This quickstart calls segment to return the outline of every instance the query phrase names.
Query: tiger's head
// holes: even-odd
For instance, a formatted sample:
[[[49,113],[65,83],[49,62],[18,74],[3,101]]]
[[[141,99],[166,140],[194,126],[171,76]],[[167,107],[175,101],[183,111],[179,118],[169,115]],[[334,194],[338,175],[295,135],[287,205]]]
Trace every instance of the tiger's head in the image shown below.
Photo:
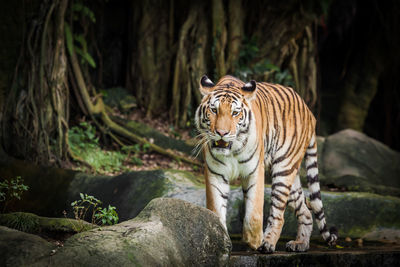
[[[256,82],[252,81],[245,83],[238,79],[231,76],[225,76],[219,80],[215,85],[207,76],[203,76],[200,81],[200,91],[203,96],[202,101],[196,111],[195,120],[196,126],[202,138],[199,144],[208,145],[214,154],[227,155],[243,146],[243,143],[248,133],[252,117],[251,106],[251,101],[256,97]]]

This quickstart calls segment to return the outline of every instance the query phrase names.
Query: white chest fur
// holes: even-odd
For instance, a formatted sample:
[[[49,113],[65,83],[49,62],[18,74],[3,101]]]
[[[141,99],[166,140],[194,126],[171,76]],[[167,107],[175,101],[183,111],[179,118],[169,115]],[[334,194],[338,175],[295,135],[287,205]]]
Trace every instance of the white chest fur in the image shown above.
[[[225,155],[217,153],[213,150],[207,149],[205,154],[205,158],[208,166],[216,172],[223,175],[229,182],[237,178],[246,178],[254,171],[257,166],[260,159],[260,150],[263,143],[258,144],[256,134],[256,129],[250,129],[249,134],[240,136],[233,143],[230,154]]]

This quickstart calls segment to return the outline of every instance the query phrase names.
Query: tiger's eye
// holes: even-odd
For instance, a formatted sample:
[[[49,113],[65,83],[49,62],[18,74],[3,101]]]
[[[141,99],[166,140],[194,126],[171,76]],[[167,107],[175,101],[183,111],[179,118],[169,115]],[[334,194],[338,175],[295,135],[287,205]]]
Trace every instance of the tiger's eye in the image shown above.
[[[240,113],[237,111],[233,111],[232,114],[234,116],[236,116]]]
[[[215,108],[211,108],[211,111],[216,114],[217,113],[217,109]]]

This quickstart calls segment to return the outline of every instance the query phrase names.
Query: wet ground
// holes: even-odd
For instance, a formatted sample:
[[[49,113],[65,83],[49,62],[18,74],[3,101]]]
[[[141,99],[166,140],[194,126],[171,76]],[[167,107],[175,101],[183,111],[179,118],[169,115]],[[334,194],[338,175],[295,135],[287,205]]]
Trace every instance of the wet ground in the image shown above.
[[[233,249],[231,255],[231,259],[230,266],[338,266],[342,267],[349,266],[400,266],[400,244],[391,242],[381,242],[361,240],[362,239],[348,240],[340,239],[335,248],[330,248],[324,244],[322,239],[317,238],[311,240],[309,251],[300,253],[285,252],[285,243],[291,240],[287,238],[281,238],[277,245],[276,253],[270,254],[263,254],[250,250],[244,243],[240,241],[240,237],[232,237]]]

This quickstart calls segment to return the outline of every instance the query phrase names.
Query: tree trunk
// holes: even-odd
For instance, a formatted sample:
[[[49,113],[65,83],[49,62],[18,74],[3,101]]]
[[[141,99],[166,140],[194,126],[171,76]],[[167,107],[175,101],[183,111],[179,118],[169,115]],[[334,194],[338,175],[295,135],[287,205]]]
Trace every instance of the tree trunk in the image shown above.
[[[172,105],[170,111],[170,117],[173,119],[175,126],[185,127],[189,117],[189,112],[194,111],[195,107],[200,103],[201,97],[198,91],[198,78],[206,73],[206,62],[205,58],[206,54],[207,38],[207,24],[204,18],[204,4],[194,4],[190,10],[188,16],[181,29],[179,36],[178,49],[176,57],[172,88]]]
[[[367,116],[370,104],[374,97],[377,91],[379,78],[382,72],[382,64],[380,60],[374,56],[373,52],[367,54],[371,56],[366,61],[364,53],[354,61],[354,63],[349,71],[343,90],[342,102],[339,109],[337,125],[337,130],[351,128],[362,132],[364,127],[364,123]]]
[[[228,45],[228,55],[227,59],[226,66],[228,73],[234,73],[237,66],[238,60],[239,59],[241,43],[243,38],[244,31],[243,27],[244,19],[245,15],[243,11],[242,0],[230,0],[228,4],[228,10],[229,14],[228,15],[229,19],[228,30],[228,36],[229,40]]]
[[[45,164],[64,159],[66,155],[65,150],[66,142],[64,134],[67,129],[69,111],[66,60],[64,48],[64,19],[68,0],[59,0],[57,1],[46,1],[42,3],[39,16],[30,26],[22,52],[22,59],[17,67],[16,80],[9,95],[5,111],[6,121],[4,119],[3,130],[8,129],[4,134],[5,138],[12,141],[5,144],[6,151],[15,156],[22,156],[27,159]]]
[[[169,35],[168,18],[168,12],[165,12],[169,6],[166,2],[158,0],[142,1],[142,9],[141,18],[138,31],[138,50],[137,55],[138,59],[137,63],[138,74],[136,94],[139,103],[146,108],[146,116],[148,117],[154,114],[160,113],[164,108],[167,102],[168,83],[169,79],[170,59],[171,53],[168,39]]]
[[[225,58],[225,49],[227,42],[227,32],[225,23],[225,19],[226,15],[224,11],[224,6],[222,0],[212,0],[212,25],[213,47],[213,51],[212,51],[215,62],[216,70],[216,76],[219,78],[223,76],[227,73]]]

